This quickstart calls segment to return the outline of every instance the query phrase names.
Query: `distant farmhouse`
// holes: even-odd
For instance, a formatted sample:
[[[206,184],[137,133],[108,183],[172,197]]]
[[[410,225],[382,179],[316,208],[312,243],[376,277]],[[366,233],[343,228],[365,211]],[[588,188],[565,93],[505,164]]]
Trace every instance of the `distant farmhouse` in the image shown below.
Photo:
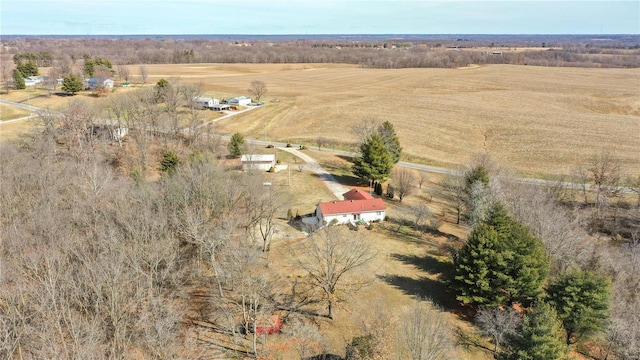
[[[105,78],[91,78],[87,80],[86,85],[86,90],[105,89],[111,89],[115,86],[113,80]]]
[[[211,109],[213,109],[215,105],[221,104],[219,99],[204,97],[197,97],[193,99],[196,103],[204,108]]]
[[[251,98],[244,96],[238,96],[240,97],[235,97],[227,100],[227,104],[231,105],[244,106],[248,106],[252,102]]]
[[[44,81],[44,77],[42,76],[30,76],[24,78],[25,86],[36,86],[36,85],[41,83]]]
[[[322,226],[333,224],[348,224],[350,223],[355,225],[361,223],[368,224],[373,221],[383,221],[386,215],[386,207],[382,199],[378,198],[373,198],[369,193],[353,189],[343,195],[345,200],[339,201],[322,202],[317,206],[315,214],[319,225]]]

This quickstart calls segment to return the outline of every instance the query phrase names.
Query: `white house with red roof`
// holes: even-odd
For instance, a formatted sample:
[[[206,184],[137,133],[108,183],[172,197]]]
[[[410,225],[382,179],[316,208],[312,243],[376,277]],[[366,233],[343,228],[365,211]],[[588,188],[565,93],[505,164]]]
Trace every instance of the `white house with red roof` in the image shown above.
[[[348,192],[343,194],[345,200],[337,201],[322,202],[317,206],[315,214],[318,220],[318,225],[323,226],[335,223],[340,224],[357,223],[362,222],[367,223],[384,220],[386,213],[386,207],[381,198],[373,198],[369,193],[354,189]]]

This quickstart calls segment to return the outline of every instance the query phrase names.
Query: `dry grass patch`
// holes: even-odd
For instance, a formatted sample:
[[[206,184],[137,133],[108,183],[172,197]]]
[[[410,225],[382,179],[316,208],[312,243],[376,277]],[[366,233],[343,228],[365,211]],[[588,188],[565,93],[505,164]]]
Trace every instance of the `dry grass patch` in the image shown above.
[[[0,121],[4,121],[9,120],[25,117],[30,115],[29,111],[4,104],[0,104]]]
[[[14,141],[18,140],[23,139],[25,134],[31,133],[35,130],[35,126],[39,125],[41,124],[40,120],[34,119],[27,120],[13,123],[5,124],[0,124],[0,141]]]

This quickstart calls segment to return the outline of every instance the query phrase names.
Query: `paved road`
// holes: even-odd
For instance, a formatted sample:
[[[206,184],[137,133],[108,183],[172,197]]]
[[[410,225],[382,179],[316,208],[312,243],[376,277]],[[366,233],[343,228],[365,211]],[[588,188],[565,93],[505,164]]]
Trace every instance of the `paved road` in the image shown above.
[[[0,99],[0,103],[3,104],[20,108],[26,110],[34,112],[41,110],[40,108],[28,105],[23,104],[18,102],[16,102]]]
[[[34,113],[42,109],[35,107],[16,102],[0,99],[0,104],[2,104],[19,108],[29,111]],[[16,119],[9,120],[5,121],[0,121],[0,125],[5,124],[15,123],[28,120],[37,116],[36,114],[33,114],[28,116]]]

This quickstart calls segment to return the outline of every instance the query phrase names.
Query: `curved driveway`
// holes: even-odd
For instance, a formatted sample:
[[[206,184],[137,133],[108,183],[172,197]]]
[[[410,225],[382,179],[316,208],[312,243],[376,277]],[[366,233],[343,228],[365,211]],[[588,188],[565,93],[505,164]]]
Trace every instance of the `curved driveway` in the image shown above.
[[[308,155],[300,151],[293,148],[282,147],[278,147],[278,149],[288,152],[300,158],[305,162],[307,167],[312,171],[318,175],[324,182],[337,199],[343,200],[343,194],[349,190],[337,181],[337,179],[325,169],[316,161]]]

